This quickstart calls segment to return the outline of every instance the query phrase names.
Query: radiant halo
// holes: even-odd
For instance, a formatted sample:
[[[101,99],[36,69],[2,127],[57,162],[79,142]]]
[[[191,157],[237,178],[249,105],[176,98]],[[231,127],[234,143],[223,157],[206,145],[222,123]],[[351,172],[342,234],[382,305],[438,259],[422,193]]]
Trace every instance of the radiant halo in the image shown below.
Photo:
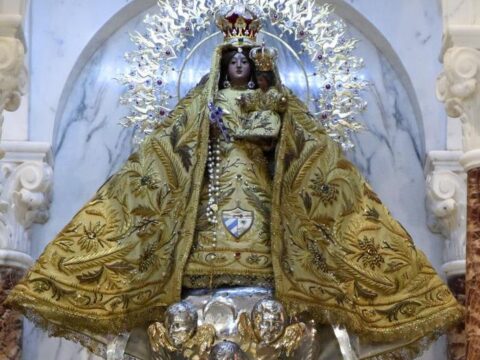
[[[363,60],[352,54],[358,40],[347,38],[345,23],[333,14],[331,6],[306,0],[245,0],[245,5],[254,11],[265,26],[259,34],[270,38],[292,55],[291,59],[299,65],[303,86],[297,93],[308,105],[317,120],[345,150],[353,147],[351,135],[363,128],[356,118],[367,106],[360,93],[368,84],[360,75],[360,70],[363,66]],[[182,96],[182,85],[186,76],[185,72],[187,64],[204,44],[210,41],[221,42],[221,36],[214,27],[216,13],[223,7],[238,4],[235,0],[218,1],[214,0],[158,0],[158,13],[146,15],[144,19],[145,29],[130,35],[136,49],[124,55],[131,68],[119,78],[126,88],[120,99],[121,104],[128,106],[131,112],[121,120],[122,125],[135,128],[135,141],[140,142],[145,135],[151,133],[164,119]],[[195,71],[196,81],[210,69],[196,65]],[[288,79],[282,79],[284,84],[289,85]],[[297,77],[293,83],[299,83]]]

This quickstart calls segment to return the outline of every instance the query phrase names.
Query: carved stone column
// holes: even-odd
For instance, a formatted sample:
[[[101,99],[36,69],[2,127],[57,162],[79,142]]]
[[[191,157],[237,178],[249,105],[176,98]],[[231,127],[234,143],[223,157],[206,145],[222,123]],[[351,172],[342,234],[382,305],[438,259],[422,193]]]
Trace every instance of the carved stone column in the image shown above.
[[[10,289],[16,284],[23,274],[24,269],[30,265],[31,259],[28,254],[30,249],[27,233],[28,229],[32,222],[38,220],[38,216],[33,214],[39,209],[44,201],[40,200],[38,194],[49,190],[47,178],[51,178],[51,171],[44,161],[49,150],[39,148],[35,145],[29,147],[36,155],[30,159],[23,145],[11,147],[2,145],[0,149],[0,159],[5,155],[5,149],[8,153],[5,160],[0,162],[0,359],[21,359],[21,349],[22,319],[17,313],[4,308],[2,304]],[[25,0],[0,0],[0,137],[3,129],[4,111],[16,111],[20,104],[27,77],[26,68],[24,64],[25,45],[22,25],[25,7]],[[23,158],[19,154],[28,156]]]
[[[445,70],[440,76],[437,83],[437,95],[445,104],[447,114],[451,117],[458,118],[462,121],[463,144],[464,154],[460,157],[460,161],[468,175],[467,184],[467,223],[465,297],[466,308],[467,312],[465,324],[466,340],[466,359],[470,360],[477,359],[480,352],[480,89],[478,85],[480,78],[480,51],[469,47],[454,46],[446,50],[443,58]]]
[[[429,215],[429,227],[432,232],[439,233],[445,238],[444,257],[444,263],[442,267],[447,277],[447,283],[459,302],[465,305],[465,301],[466,235],[466,173],[459,161],[462,151],[447,151],[433,151],[429,153],[425,169],[427,190],[427,207]],[[449,360],[465,360],[465,329],[463,323],[450,331],[448,335],[449,355]]]
[[[50,145],[45,143],[21,142],[3,142],[1,146],[5,156],[0,162],[0,185],[1,189],[0,202],[0,304],[2,304],[10,289],[19,281],[25,270],[33,263],[29,255],[30,249],[30,244],[28,232],[33,223],[44,223],[48,218],[48,211],[52,178]],[[0,305],[0,359],[21,359],[22,321],[20,315]]]

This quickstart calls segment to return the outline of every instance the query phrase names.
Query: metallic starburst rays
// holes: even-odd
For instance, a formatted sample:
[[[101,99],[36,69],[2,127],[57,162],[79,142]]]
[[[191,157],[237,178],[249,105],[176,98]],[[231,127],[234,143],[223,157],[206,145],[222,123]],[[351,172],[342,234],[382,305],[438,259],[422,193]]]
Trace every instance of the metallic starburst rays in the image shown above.
[[[330,5],[317,5],[314,1],[282,0],[246,0],[245,4],[265,23],[271,23],[277,31],[277,35],[286,41],[293,41],[300,54],[306,54],[311,63],[309,67],[314,69],[307,80],[317,88],[311,97],[309,106],[320,124],[326,128],[331,137],[346,149],[353,148],[351,134],[363,128],[356,118],[367,106],[360,93],[368,84],[358,75],[364,61],[353,54],[357,41],[346,36],[346,27],[343,21],[334,16]],[[140,142],[144,135],[150,133],[165,117],[178,100],[175,88],[166,84],[178,83],[181,73],[176,67],[180,56],[184,56],[189,40],[208,36],[207,31],[215,20],[214,15],[220,8],[238,3],[234,0],[221,1],[209,0],[159,0],[157,14],[147,14],[144,20],[145,28],[130,35],[136,48],[125,56],[130,66],[129,72],[121,76],[120,80],[127,88],[120,98],[121,103],[129,107],[131,112],[122,120],[122,125],[136,128],[135,142]]]

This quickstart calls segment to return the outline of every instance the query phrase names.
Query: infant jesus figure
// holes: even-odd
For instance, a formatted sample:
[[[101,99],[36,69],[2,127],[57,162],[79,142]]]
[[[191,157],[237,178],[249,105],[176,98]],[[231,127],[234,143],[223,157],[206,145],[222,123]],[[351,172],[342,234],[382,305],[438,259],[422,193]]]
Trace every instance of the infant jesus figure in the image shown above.
[[[266,135],[270,138],[277,138],[281,125],[281,121],[280,114],[286,111],[287,103],[286,97],[282,93],[280,83],[276,78],[274,70],[277,53],[276,49],[272,48],[268,48],[263,45],[251,50],[249,55],[255,65],[255,75],[257,84],[257,88],[244,94],[237,99],[240,109],[248,116],[241,116],[242,121],[241,128],[236,135],[237,138],[244,138],[243,134],[248,135],[249,138],[261,138]]]

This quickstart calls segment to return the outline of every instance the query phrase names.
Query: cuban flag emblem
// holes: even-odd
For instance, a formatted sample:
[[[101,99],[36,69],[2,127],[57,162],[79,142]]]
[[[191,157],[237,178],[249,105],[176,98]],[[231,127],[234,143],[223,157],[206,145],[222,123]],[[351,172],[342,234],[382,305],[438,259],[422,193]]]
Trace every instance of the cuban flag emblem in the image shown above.
[[[253,212],[242,209],[238,207],[232,210],[227,210],[222,212],[222,221],[227,230],[236,238],[239,238],[250,229],[253,223]]]

